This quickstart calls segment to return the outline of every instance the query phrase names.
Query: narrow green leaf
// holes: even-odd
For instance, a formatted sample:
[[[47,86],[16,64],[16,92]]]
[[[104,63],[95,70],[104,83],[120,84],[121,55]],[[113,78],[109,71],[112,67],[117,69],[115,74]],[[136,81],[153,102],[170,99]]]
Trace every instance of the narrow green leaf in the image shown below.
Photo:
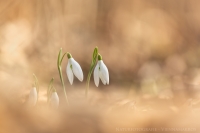
[[[63,59],[67,53],[64,53],[64,54],[61,59],[60,64],[61,66],[61,64],[63,60]]]
[[[59,52],[57,61],[57,65],[59,68],[60,62],[60,58],[62,54],[62,47]]]
[[[98,47],[95,47],[94,51],[93,52],[92,60],[89,71],[87,78],[86,84],[86,88],[85,93],[86,97],[87,97],[89,89],[89,85],[91,76],[96,64],[98,55]]]

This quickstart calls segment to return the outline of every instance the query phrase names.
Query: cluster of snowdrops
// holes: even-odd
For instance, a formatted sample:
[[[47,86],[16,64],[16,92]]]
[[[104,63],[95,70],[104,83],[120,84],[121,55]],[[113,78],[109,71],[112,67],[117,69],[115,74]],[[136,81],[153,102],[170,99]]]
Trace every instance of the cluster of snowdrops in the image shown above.
[[[85,93],[86,97],[87,97],[89,89],[89,84],[91,75],[93,74],[95,84],[98,88],[100,78],[104,85],[109,84],[109,73],[107,68],[102,59],[102,57],[98,52],[98,50],[97,46],[94,50],[92,58],[92,60],[89,72],[87,78]],[[72,56],[71,54],[67,52],[62,55],[62,48],[61,48],[58,55],[57,64],[59,74],[63,89],[67,104],[69,104],[65,88],[65,86],[62,74],[62,69],[61,64],[66,54],[68,58],[68,63],[66,69],[66,73],[69,81],[71,85],[73,84],[74,76],[78,78],[81,81],[83,81],[83,72],[80,65],[79,64]],[[54,86],[53,85],[54,78],[52,78],[49,84],[47,91],[47,102],[51,108],[58,108],[59,104],[59,97]],[[39,85],[37,77],[36,77],[34,73],[33,75],[35,78],[34,86],[30,91],[29,97],[27,102],[28,106],[34,106],[37,104],[39,91]]]

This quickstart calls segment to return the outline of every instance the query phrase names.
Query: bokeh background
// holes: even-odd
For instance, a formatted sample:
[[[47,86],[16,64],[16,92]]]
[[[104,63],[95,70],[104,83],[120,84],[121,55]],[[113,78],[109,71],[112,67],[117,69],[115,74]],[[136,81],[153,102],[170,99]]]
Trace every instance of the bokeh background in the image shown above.
[[[173,102],[169,104],[173,111],[179,110],[177,106],[199,104],[200,74],[200,18],[199,14],[200,10],[200,0],[57,0],[0,0],[0,85],[1,95],[6,103],[15,102],[24,104],[34,81],[32,74],[35,73],[39,80],[41,93],[38,101],[44,105],[46,98],[46,90],[51,77],[55,78],[55,86],[60,97],[62,106],[64,103],[63,92],[56,65],[58,53],[61,47],[64,52],[70,52],[76,61],[81,65],[84,75],[84,82],[79,82],[76,78],[72,87],[69,83],[65,71],[68,59],[65,58],[62,65],[65,84],[71,101],[75,101],[74,95],[84,95],[85,84],[91,61],[93,49],[97,46],[105,64],[107,65],[110,76],[110,86],[103,86],[101,83],[99,89],[94,86],[93,78],[91,78],[91,91],[95,91],[93,97],[99,98],[104,101],[102,104],[106,103],[104,95],[109,99],[111,97],[118,101],[121,98],[134,98],[136,94],[143,98],[147,98],[151,97],[172,100]]]

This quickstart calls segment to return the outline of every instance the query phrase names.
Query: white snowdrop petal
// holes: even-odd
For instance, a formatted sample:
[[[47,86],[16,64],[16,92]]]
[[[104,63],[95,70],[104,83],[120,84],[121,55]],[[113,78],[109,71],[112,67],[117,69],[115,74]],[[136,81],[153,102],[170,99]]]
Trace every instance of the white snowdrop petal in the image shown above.
[[[99,65],[98,62],[94,70],[94,73],[93,73],[95,85],[98,87],[99,83]]]
[[[81,68],[79,64],[72,58],[69,59],[71,59],[72,69],[73,72],[76,77],[81,81],[83,81],[83,73]]]
[[[57,92],[53,92],[50,98],[50,107],[55,108],[57,109],[59,105],[59,98],[57,94]]]
[[[103,84],[106,85],[106,81],[103,76],[101,70],[99,73],[99,76]]]
[[[67,76],[69,81],[72,86],[74,78],[74,77],[71,67],[70,69],[70,65],[71,65],[69,61],[68,60],[68,64],[66,70]]]
[[[101,59],[100,64],[100,70],[102,74],[102,78],[105,80],[108,85],[109,83],[109,73],[107,68],[103,61]]]
[[[33,87],[30,92],[29,94],[28,103],[29,106],[35,106],[37,101],[37,96],[38,98],[37,93],[37,91],[35,87]]]

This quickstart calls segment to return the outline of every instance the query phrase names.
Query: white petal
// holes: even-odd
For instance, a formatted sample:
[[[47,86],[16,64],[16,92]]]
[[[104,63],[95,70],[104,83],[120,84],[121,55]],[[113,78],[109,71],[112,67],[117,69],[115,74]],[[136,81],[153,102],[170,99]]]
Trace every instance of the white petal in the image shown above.
[[[35,87],[33,88],[32,88],[29,94],[28,103],[29,106],[35,106],[37,101],[37,91]]]
[[[102,75],[102,78],[107,82],[105,83],[109,84],[109,74],[108,70],[106,66],[102,60],[100,60],[99,63],[100,67],[100,71]],[[103,81],[102,80],[102,82],[103,82]]]
[[[70,58],[72,66],[72,70],[75,76],[81,81],[83,81],[83,73],[81,68],[79,64],[72,58]]]
[[[68,64],[66,70],[66,71],[68,78],[69,81],[72,86],[74,78],[74,77],[71,67],[70,69],[70,65],[71,65],[69,61],[68,60]]]
[[[101,80],[104,85],[106,85],[106,81],[103,76],[102,72],[100,70],[99,75]]]
[[[57,92],[53,92],[50,98],[50,107],[55,108],[57,109],[59,105],[59,98],[57,94]]]
[[[94,81],[96,86],[98,87],[99,83],[99,64],[97,62],[96,68],[95,66],[93,77],[94,75]]]

